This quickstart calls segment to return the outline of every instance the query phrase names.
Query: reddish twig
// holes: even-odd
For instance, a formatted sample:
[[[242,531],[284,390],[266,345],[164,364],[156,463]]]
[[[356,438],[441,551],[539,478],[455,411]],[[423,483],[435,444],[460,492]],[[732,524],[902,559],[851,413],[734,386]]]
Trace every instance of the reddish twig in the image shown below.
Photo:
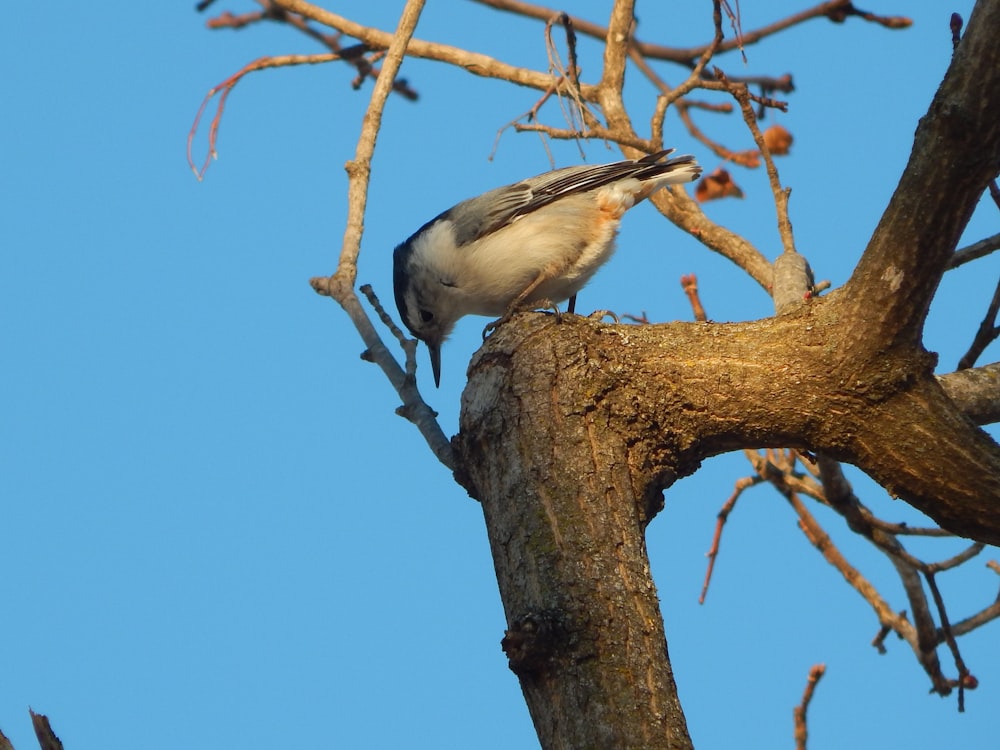
[[[696,125],[690,115],[689,108],[682,103],[678,103],[676,109],[689,134],[709,149],[720,158],[748,168],[757,168],[760,164],[760,153],[754,149],[742,151],[733,151],[705,135]]]
[[[699,604],[703,604],[706,598],[714,568],[715,563],[720,547],[723,528],[738,499],[746,489],[760,483],[762,479],[758,476],[743,477],[736,481],[733,492],[717,514],[717,521],[712,543],[710,549],[706,555],[708,562],[704,583],[699,600]]]
[[[638,316],[626,313],[620,316],[622,320],[628,320],[640,325],[649,325],[651,322],[647,315],[646,311],[642,311],[640,315]]]
[[[206,21],[206,27],[213,30],[226,28],[235,29],[240,29],[263,20],[268,17],[268,11],[256,11],[237,15],[225,10],[217,16]]]
[[[187,158],[189,165],[199,181],[203,179],[205,173],[212,160],[217,158],[217,144],[218,132],[227,99],[232,90],[241,79],[250,73],[264,69],[309,64],[321,64],[342,58],[336,52],[312,55],[294,55],[262,57],[252,62],[210,90],[201,103],[188,135],[187,144]],[[217,95],[219,94],[216,110],[209,129],[208,144],[208,153],[200,168],[196,166],[193,156],[193,142],[208,103]]]
[[[703,322],[707,321],[707,316],[700,300],[696,274],[681,275],[681,285],[688,298],[690,304],[692,308],[693,316],[696,321]]]
[[[808,734],[807,723],[807,712],[819,681],[825,673],[825,664],[817,664],[811,668],[807,679],[807,683],[800,704],[793,709],[794,724],[794,734],[797,750],[806,750]]]

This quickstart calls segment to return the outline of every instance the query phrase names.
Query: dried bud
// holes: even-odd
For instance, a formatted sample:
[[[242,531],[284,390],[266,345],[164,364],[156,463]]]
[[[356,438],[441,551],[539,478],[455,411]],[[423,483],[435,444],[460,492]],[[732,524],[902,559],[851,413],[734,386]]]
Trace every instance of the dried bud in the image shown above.
[[[911,19],[907,17],[897,16],[890,16],[882,19],[882,25],[891,29],[902,29],[909,28],[913,23]]]
[[[695,198],[702,203],[727,197],[744,198],[743,192],[732,179],[728,171],[718,168],[710,174],[702,178],[697,185],[695,191]]]
[[[779,156],[787,155],[794,140],[792,135],[787,129],[780,125],[775,124],[765,130],[763,134],[764,141],[772,155]]]

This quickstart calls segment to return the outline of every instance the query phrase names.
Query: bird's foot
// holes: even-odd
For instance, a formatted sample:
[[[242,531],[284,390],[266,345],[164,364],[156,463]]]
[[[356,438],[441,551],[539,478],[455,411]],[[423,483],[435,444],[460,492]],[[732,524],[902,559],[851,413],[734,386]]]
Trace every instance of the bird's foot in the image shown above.
[[[514,315],[520,312],[526,312],[538,309],[543,309],[551,311],[556,316],[556,322],[561,322],[561,318],[562,314],[554,303],[546,299],[542,299],[529,304],[517,303],[512,304],[501,317],[491,322],[484,327],[482,334],[483,340],[509,321]]]
[[[613,320],[615,324],[619,324],[621,322],[619,316],[613,312],[608,310],[596,310],[586,317],[590,320],[600,321],[609,316]]]

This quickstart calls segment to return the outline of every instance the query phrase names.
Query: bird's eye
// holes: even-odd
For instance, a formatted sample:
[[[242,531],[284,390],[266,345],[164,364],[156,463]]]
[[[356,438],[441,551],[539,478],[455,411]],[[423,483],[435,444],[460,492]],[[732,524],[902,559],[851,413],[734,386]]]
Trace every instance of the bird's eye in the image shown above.
[[[434,317],[433,313],[422,308],[419,312],[421,318],[424,323],[428,323],[432,321]]]

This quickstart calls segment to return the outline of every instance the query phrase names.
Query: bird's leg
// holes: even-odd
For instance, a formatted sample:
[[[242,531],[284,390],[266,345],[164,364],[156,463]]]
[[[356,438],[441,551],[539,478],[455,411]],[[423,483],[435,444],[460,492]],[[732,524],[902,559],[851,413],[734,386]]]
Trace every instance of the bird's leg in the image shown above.
[[[573,295],[569,297],[567,304],[567,313],[572,314],[575,312],[575,308],[577,295],[573,293]]]
[[[532,282],[512,301],[503,315],[498,319],[492,322],[485,327],[482,334],[484,340],[488,335],[507,322],[516,312],[531,310],[542,307],[554,310],[558,319],[559,313],[558,308],[548,299],[538,299],[526,304],[533,294],[546,280],[557,277],[566,268],[567,264],[563,263],[551,263],[545,266]]]

